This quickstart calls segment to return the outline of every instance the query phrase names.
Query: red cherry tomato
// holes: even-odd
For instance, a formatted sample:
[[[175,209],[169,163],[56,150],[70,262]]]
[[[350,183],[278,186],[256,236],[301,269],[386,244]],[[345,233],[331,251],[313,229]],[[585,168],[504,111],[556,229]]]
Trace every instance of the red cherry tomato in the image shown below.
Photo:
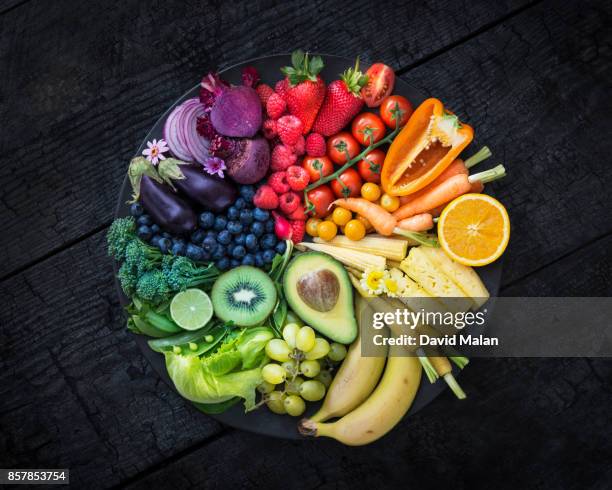
[[[346,132],[341,132],[327,139],[327,154],[335,164],[343,164],[347,162],[346,152],[348,151],[349,157],[352,158],[356,156],[360,151],[360,145],[350,133]],[[342,148],[343,145],[345,149]]]
[[[386,129],[384,122],[378,115],[369,112],[365,112],[358,115],[354,118],[351,126],[352,134],[359,143],[366,147],[373,143],[379,141],[384,137]],[[367,134],[366,130],[371,131],[371,137]]]
[[[335,199],[335,197],[329,186],[325,185],[321,185],[307,193],[308,200],[314,205],[315,216],[322,218],[328,215],[332,210],[328,208]]]
[[[344,186],[340,184],[337,179],[330,181],[331,187],[334,193],[338,198],[347,197],[359,197],[362,183],[362,180],[358,172],[353,168],[349,168],[342,173],[338,177]],[[348,192],[348,194],[344,193]]]
[[[357,168],[360,175],[364,181],[369,182],[380,183],[381,179],[380,175],[383,163],[386,155],[385,152],[378,148],[376,148],[368,153],[364,159],[358,162]]]
[[[399,124],[401,126],[405,125],[413,112],[413,108],[410,102],[405,97],[398,95],[392,95],[384,99],[380,107],[380,115],[385,124],[390,128],[394,129],[396,126],[396,122],[393,118],[392,112],[397,106],[402,113]]]
[[[361,94],[365,101],[368,107],[376,107],[380,105],[385,97],[389,96],[393,90],[395,79],[395,74],[392,68],[382,63],[375,63],[367,70],[368,82],[361,90]]]
[[[310,177],[310,182],[315,182],[320,179],[321,173],[324,177],[333,173],[334,169],[333,164],[329,158],[325,156],[321,157],[305,157],[302,163],[302,167],[307,171]]]

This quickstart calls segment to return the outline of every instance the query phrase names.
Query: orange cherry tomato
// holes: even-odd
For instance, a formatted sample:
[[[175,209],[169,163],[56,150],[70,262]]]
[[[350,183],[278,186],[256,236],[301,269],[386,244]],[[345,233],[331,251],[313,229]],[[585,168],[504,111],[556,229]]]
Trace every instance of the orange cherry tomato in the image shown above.
[[[361,94],[365,101],[368,107],[376,107],[380,105],[383,99],[391,94],[394,88],[395,74],[392,68],[382,63],[375,63],[367,70],[366,74],[368,77],[368,82],[361,90]]]
[[[405,126],[413,111],[412,104],[404,97],[400,95],[392,95],[384,99],[380,107],[380,115],[385,124],[390,128],[394,129],[396,126],[396,122],[393,118],[392,112],[397,106],[402,113],[400,119],[399,126]]]
[[[330,187],[324,184],[312,190],[307,193],[308,200],[314,205],[315,216],[321,218],[326,216],[333,210],[329,209],[331,203],[336,199]]]
[[[384,137],[386,129],[384,122],[378,115],[369,112],[365,112],[358,115],[354,118],[351,126],[352,134],[359,143],[366,147],[373,143],[379,141]],[[368,135],[367,131],[371,131],[371,136]]]
[[[356,156],[360,151],[360,145],[350,133],[346,132],[341,132],[327,139],[327,154],[335,164],[343,164],[347,162],[346,152],[348,151],[349,157],[352,158]]]
[[[362,183],[361,177],[360,177],[358,172],[353,168],[349,168],[342,173],[338,177],[344,186],[339,183],[337,178],[330,182],[332,190],[338,198],[347,197],[359,197]],[[348,191],[344,190],[348,188]],[[348,192],[348,195],[344,193]]]
[[[364,181],[369,182],[380,183],[381,179],[381,172],[385,157],[385,152],[378,148],[376,148],[368,153],[363,160],[359,161],[357,165],[358,172]]]
[[[334,169],[333,164],[329,158],[325,156],[321,157],[305,157],[302,163],[302,167],[307,171],[310,177],[310,182],[315,182],[321,178],[321,172],[324,177],[333,173]]]

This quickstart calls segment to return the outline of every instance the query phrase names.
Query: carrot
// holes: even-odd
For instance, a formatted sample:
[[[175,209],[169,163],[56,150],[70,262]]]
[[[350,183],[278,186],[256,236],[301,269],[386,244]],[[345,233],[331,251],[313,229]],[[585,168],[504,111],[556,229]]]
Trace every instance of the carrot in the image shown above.
[[[432,215],[427,213],[421,213],[423,214],[418,214],[400,221],[397,224],[398,227],[404,230],[415,231],[425,231],[430,229],[434,226]]]
[[[397,221],[392,215],[379,205],[362,198],[347,198],[334,201],[331,205],[336,205],[357,213],[367,219],[377,232],[382,235],[388,236],[392,234],[397,225]]]
[[[451,201],[457,197],[466,193],[471,192],[473,183],[478,182],[485,183],[505,176],[505,170],[503,165],[499,165],[493,169],[482,172],[468,177],[464,174],[459,174],[449,178],[419,197],[405,204],[395,211],[392,215],[398,220],[402,220],[409,217],[432,210]]]
[[[448,203],[446,203],[433,209],[428,212],[434,217],[434,218],[439,217],[444,209]]]

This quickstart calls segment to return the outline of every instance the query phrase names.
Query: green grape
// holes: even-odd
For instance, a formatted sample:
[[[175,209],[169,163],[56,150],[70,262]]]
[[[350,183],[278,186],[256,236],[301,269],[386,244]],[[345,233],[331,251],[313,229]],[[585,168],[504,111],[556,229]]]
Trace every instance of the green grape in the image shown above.
[[[257,388],[257,389],[260,393],[265,394],[271,393],[274,389],[275,387],[276,386],[266,381],[263,381]]]
[[[308,401],[314,402],[322,399],[325,395],[326,389],[323,383],[319,381],[315,380],[307,380],[302,383],[300,387],[299,393],[302,398]]]
[[[291,349],[288,344],[284,340],[280,339],[272,339],[266,344],[265,351],[267,356],[277,361],[281,362],[285,362],[290,360]]]
[[[346,347],[343,345],[335,342],[330,345],[330,349],[328,355],[327,353],[329,359],[336,362],[343,360],[346,357],[347,351]]]
[[[294,349],[296,346],[296,338],[297,334],[300,329],[299,325],[295,323],[290,323],[285,325],[282,331],[283,338],[291,349]]]
[[[285,390],[287,394],[292,395],[299,395],[300,389],[301,384],[305,381],[304,380],[303,378],[298,376],[292,381],[286,381],[285,384]]]
[[[296,347],[305,353],[309,351],[314,348],[316,338],[314,330],[311,327],[305,326],[300,328],[300,329],[296,336]]]
[[[290,361],[283,362],[281,365],[287,374],[288,378],[296,374],[297,370],[298,367],[296,362],[292,360],[288,360]]]
[[[329,387],[333,379],[331,372],[328,370],[321,370],[319,374],[315,377],[315,379],[321,382],[326,388]]]
[[[294,311],[288,310],[285,322],[285,325],[292,323],[296,324],[300,327],[304,326],[304,325],[303,321],[293,312]]]
[[[305,377],[313,378],[319,374],[320,370],[320,365],[318,361],[314,360],[305,360],[300,365],[300,371]]]
[[[267,399],[266,404],[270,410],[274,413],[279,414],[285,414],[286,410],[284,404],[285,398],[285,394],[279,391],[274,391],[269,394]]]
[[[305,404],[304,400],[300,397],[296,395],[290,395],[285,398],[284,403],[284,407],[287,413],[291,416],[297,417],[303,414],[305,410]]]
[[[282,383],[286,378],[286,373],[284,369],[278,364],[271,363],[264,366],[262,370],[262,376],[264,380],[274,385]]]
[[[326,356],[330,350],[330,346],[326,339],[320,338],[316,338],[314,347],[309,351],[305,353],[305,360],[313,360],[322,358]]]

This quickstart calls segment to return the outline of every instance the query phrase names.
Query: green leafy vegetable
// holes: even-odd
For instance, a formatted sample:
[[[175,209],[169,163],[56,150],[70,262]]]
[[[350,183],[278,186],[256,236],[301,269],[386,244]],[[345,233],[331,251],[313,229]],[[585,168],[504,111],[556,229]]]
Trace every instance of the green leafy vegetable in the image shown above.
[[[213,404],[209,404],[193,403],[193,404],[197,409],[206,414],[219,414],[224,412],[233,406],[240,401],[240,397],[235,397],[223,402]]]

